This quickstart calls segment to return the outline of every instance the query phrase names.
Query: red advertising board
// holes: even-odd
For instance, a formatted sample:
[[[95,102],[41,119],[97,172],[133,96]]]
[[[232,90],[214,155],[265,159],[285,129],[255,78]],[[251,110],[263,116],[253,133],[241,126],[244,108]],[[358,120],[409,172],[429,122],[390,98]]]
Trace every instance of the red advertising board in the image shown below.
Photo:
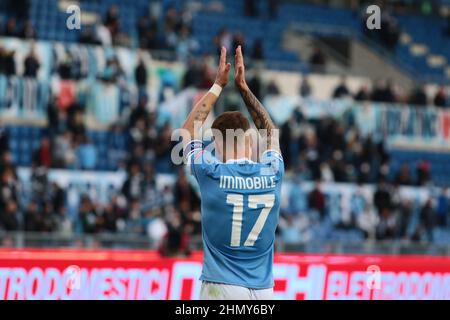
[[[23,250],[7,249],[0,249],[0,299],[197,299],[199,295],[202,253],[198,251],[188,258],[166,258],[153,251],[95,250],[66,249],[54,250],[27,249]],[[274,268],[275,286],[274,291],[276,299],[450,299],[450,257],[410,256],[363,255],[276,254]]]

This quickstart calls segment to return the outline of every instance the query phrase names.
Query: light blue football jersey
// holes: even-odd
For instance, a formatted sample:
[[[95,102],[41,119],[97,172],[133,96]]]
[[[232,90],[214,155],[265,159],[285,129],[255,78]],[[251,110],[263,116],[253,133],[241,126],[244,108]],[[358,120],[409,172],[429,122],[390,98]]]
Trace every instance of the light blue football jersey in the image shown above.
[[[263,154],[259,163],[253,162],[246,159],[229,161],[225,163],[221,162],[206,149],[202,141],[194,140],[184,149],[190,171],[199,184],[201,196],[202,230],[204,254],[202,272],[200,280],[241,286],[254,289],[263,289],[273,287],[273,274],[272,270],[273,262],[275,231],[278,223],[280,204],[281,185],[284,172],[284,165],[282,157],[278,152],[270,150]]]

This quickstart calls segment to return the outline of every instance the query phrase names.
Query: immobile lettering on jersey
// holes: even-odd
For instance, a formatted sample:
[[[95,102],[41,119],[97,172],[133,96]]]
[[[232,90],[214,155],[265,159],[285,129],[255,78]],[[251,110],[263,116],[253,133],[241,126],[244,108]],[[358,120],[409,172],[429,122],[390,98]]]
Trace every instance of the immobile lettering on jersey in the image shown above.
[[[249,177],[245,178],[236,176],[237,177],[226,175],[220,175],[220,182],[219,187],[222,189],[242,189],[246,190],[259,189],[270,189],[276,187],[276,178],[274,175],[268,176],[253,177]]]

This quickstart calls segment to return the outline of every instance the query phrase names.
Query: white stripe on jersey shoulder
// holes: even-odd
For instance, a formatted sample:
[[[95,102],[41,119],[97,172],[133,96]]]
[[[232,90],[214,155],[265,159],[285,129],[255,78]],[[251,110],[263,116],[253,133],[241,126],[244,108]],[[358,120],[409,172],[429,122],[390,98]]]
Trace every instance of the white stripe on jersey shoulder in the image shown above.
[[[274,149],[269,149],[265,151],[264,151],[261,156],[262,158],[266,153],[271,152],[273,152],[274,153],[282,159],[283,159],[283,158],[280,152]]]
[[[243,162],[256,163],[250,159],[246,158],[240,158],[238,159],[229,159],[224,163],[232,163]]]

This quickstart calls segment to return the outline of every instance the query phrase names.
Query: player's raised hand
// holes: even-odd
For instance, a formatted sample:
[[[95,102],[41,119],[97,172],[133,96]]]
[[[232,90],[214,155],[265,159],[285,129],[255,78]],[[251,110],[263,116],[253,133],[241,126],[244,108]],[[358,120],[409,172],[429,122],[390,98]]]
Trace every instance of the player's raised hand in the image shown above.
[[[241,46],[239,45],[236,50],[235,59],[235,85],[241,90],[248,88],[245,78],[245,68],[243,55]]]
[[[215,82],[216,83],[222,87],[225,87],[228,81],[229,73],[229,72],[231,68],[231,64],[226,62],[226,48],[222,46],[220,56],[218,69]]]

